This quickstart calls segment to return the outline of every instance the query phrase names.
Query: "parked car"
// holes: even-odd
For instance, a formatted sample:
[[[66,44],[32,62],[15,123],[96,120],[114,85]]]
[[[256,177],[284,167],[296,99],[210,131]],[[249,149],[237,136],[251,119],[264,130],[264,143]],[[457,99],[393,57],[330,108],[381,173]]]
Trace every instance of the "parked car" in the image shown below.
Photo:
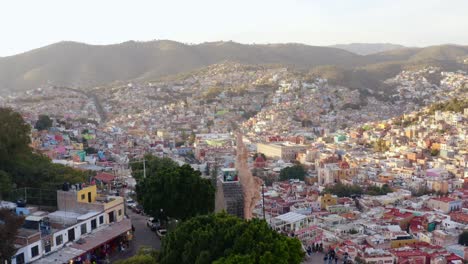
[[[160,238],[162,238],[167,234],[167,230],[165,229],[158,229],[157,228],[156,233]]]
[[[160,226],[159,220],[153,218],[153,217],[149,217],[147,221],[147,225],[152,231],[156,231]]]
[[[137,206],[132,207],[132,209],[135,213],[139,214],[143,213],[143,207],[140,205],[135,205]]]

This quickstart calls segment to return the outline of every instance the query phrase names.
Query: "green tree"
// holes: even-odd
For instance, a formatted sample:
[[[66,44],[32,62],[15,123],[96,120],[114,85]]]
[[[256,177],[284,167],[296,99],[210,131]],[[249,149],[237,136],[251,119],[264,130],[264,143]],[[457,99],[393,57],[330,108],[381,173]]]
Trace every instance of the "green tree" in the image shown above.
[[[217,180],[218,172],[219,169],[217,164],[216,163],[212,169],[210,169],[210,178],[211,182],[215,189],[216,189],[217,184]]]
[[[462,231],[464,232],[460,234],[459,237],[458,243],[461,245],[466,246],[468,246],[468,231]]]
[[[389,150],[389,147],[388,147],[383,139],[377,139],[379,140],[375,141],[373,146],[374,150],[374,151],[379,152],[384,152]]]
[[[188,143],[191,145],[192,145],[194,144],[196,139],[196,135],[195,132],[192,131],[188,139]]]
[[[40,154],[34,153],[29,146],[30,140],[30,126],[26,123],[19,114],[8,108],[0,108],[0,170],[5,172],[11,180],[18,188],[27,187],[55,187],[67,180],[71,183],[82,182],[86,180],[87,172],[80,171],[58,164],[52,164],[49,158]],[[8,179],[3,174],[2,179],[7,185]]]
[[[266,158],[265,154],[261,153],[255,153],[253,156],[253,158],[254,162],[259,155],[262,156],[263,159],[266,160]]]
[[[330,193],[338,196],[339,197],[349,197],[353,195],[362,195],[364,192],[362,188],[360,186],[356,185],[345,185],[341,183],[338,183],[332,186],[327,186],[324,191],[326,193]]]
[[[43,130],[47,130],[52,126],[53,122],[48,115],[39,115],[39,117],[35,124],[34,128],[40,131]]]
[[[92,147],[87,147],[86,149],[85,147],[85,152],[88,154],[94,154],[98,153],[98,150]]]
[[[281,169],[280,174],[280,180],[282,181],[291,179],[295,179],[304,180],[306,173],[306,172],[305,168],[301,165],[294,165],[294,166]]]
[[[9,197],[8,196],[12,187],[12,180],[10,175],[4,171],[0,170],[0,200],[5,197]]]
[[[127,259],[114,262],[117,264],[155,264],[160,263],[157,261],[159,257],[159,252],[151,248],[147,247],[142,247],[138,250],[137,254]]]
[[[213,214],[194,217],[182,223],[172,232],[167,235],[164,239],[162,245],[160,263],[201,263],[237,263],[300,263],[304,255],[299,240],[284,236],[271,229],[264,220],[256,219],[248,221],[224,213],[219,214]]]
[[[147,166],[146,171],[146,178],[143,178],[137,174],[137,191],[138,199],[143,206],[146,212],[153,216],[163,220],[167,217],[184,220],[199,214],[205,214],[214,211],[214,198],[215,190],[209,179],[203,179],[200,172],[194,170],[191,166],[187,164],[180,166],[172,160],[168,158],[160,158],[149,155],[145,156]]]
[[[0,263],[6,263],[4,262],[10,263],[11,259],[15,254],[17,250],[15,246],[15,242],[17,233],[19,228],[20,228],[24,221],[24,217],[17,216],[11,212],[7,209],[0,209]]]
[[[430,156],[435,156],[439,155],[439,150],[437,149],[431,149],[430,154],[432,155]]]
[[[0,164],[10,163],[20,154],[30,151],[29,145],[30,141],[30,126],[24,122],[20,114],[8,108],[0,108]]]

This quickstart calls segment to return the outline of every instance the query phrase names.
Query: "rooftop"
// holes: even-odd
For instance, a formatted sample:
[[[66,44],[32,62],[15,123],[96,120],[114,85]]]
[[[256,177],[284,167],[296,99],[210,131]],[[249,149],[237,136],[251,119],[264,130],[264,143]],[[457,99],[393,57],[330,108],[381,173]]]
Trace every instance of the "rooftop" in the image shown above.
[[[288,212],[288,213],[281,215],[280,215],[276,217],[275,218],[283,221],[289,223],[294,223],[302,220],[306,218],[307,218],[307,216],[300,214],[292,212]]]

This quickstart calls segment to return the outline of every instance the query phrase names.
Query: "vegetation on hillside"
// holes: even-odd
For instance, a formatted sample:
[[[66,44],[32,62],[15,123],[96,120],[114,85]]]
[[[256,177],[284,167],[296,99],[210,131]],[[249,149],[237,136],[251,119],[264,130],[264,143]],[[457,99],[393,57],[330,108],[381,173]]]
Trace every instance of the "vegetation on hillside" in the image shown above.
[[[374,79],[381,80],[395,75],[394,70],[407,64],[435,63],[460,66],[457,62],[459,58],[468,56],[468,48],[463,46],[446,45],[423,48],[406,48],[362,56],[338,48],[312,46],[296,44],[248,45],[231,42],[215,42],[189,45],[173,41],[159,40],[160,41],[140,42],[130,41],[114,45],[97,46],[73,42],[62,42],[13,56],[0,58],[0,87],[9,90],[25,90],[49,83],[67,86],[93,87],[118,81],[137,80],[153,80],[170,75],[176,75],[194,71],[203,67],[228,60],[244,64],[263,65],[286,65],[304,69],[327,65],[339,65],[349,70],[351,74],[344,79],[344,83],[356,89],[362,87],[372,89],[379,86],[372,85]],[[367,77],[361,83],[359,76]],[[384,87],[378,90],[385,91]]]
[[[465,108],[468,108],[468,98],[460,98],[462,99],[457,98],[453,98],[453,99],[443,102],[432,104],[429,108],[429,113],[434,115],[435,111],[443,111],[441,112],[447,111],[451,111],[459,113],[463,112]]]

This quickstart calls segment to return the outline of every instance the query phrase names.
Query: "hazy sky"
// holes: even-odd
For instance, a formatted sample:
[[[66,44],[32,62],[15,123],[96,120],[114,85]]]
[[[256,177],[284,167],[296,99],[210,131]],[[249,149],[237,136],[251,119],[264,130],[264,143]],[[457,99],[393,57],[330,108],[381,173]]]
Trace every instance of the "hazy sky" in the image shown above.
[[[63,40],[71,40],[95,44],[107,44],[133,40],[169,39],[189,43],[198,43],[206,41],[231,40],[243,43],[264,43],[297,42],[315,45],[329,45],[339,43],[366,42],[388,42],[414,46],[422,46],[447,43],[468,44],[468,0],[462,0],[233,0],[229,1],[219,0],[126,0],[1,0],[0,5],[0,56],[7,56]]]

